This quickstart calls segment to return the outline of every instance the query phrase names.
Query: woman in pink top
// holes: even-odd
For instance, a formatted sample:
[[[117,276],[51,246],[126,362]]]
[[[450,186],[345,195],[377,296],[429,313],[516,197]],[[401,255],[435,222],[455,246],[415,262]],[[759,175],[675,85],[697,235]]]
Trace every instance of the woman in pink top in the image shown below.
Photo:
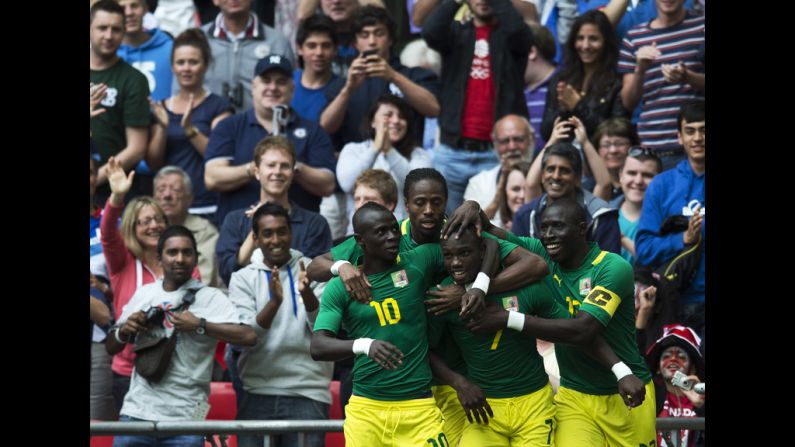
[[[124,209],[124,197],[130,189],[135,172],[125,175],[120,162],[112,156],[108,161],[108,180],[111,190],[100,225],[100,238],[114,296],[113,302],[116,320],[120,317],[124,307],[130,300],[138,288],[162,277],[163,272],[157,256],[157,243],[160,235],[168,225],[168,220],[163,210],[155,200],[148,196],[136,197]],[[128,344],[122,352],[114,356],[112,364],[113,378],[113,395],[119,410],[129,386],[134,357],[132,351],[133,344]],[[121,229],[118,229],[116,223],[123,209]],[[198,269],[194,269],[193,277],[200,279]]]

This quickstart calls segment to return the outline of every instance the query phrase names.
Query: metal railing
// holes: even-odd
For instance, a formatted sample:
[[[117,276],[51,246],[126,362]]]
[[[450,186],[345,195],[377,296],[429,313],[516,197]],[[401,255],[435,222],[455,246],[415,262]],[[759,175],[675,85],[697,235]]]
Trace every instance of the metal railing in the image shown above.
[[[104,422],[94,421],[90,422],[90,436],[125,435],[146,435],[160,437],[183,435],[205,435],[210,443],[213,435],[221,435],[221,446],[225,446],[224,435],[232,434],[265,435],[265,446],[269,447],[272,441],[270,436],[285,433],[299,433],[298,446],[302,447],[306,445],[306,433],[327,432],[343,432],[343,420],[300,420],[236,421],[195,421],[161,422],[136,421],[132,422]],[[681,445],[680,429],[695,430],[705,430],[705,418],[656,418],[656,428],[663,432],[672,431],[674,445]]]

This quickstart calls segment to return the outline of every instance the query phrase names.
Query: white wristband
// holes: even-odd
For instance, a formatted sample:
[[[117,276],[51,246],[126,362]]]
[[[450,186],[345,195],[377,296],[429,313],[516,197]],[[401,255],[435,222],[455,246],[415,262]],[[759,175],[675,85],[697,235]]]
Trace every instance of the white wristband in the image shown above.
[[[632,370],[623,362],[618,362],[611,367],[611,369],[617,380],[617,381],[628,375],[633,375]]]
[[[522,332],[525,321],[525,316],[523,313],[515,311],[509,311],[509,314],[507,324],[507,328]]]
[[[119,337],[120,329],[117,329],[114,333],[114,335],[117,341],[122,344],[127,344],[129,341],[129,336],[127,341],[124,341]]]
[[[484,294],[488,294],[488,291],[490,282],[490,278],[483,272],[479,272],[474,282],[473,283],[472,288],[478,288],[484,292]]]
[[[368,355],[370,347],[374,340],[370,338],[361,338],[354,340],[354,341],[352,350],[354,354],[361,354]]]
[[[348,261],[346,260],[340,260],[338,261],[337,261],[331,266],[330,271],[334,276],[338,276],[340,267],[345,264],[352,264]]]

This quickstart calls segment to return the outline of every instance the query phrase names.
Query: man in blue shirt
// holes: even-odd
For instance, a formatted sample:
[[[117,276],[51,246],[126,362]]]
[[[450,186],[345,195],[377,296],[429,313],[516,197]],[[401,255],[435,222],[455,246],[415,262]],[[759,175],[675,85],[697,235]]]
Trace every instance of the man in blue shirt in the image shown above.
[[[212,132],[205,154],[205,182],[208,190],[220,192],[216,218],[220,223],[230,211],[247,207],[258,199],[260,186],[254,178],[255,167],[252,162],[255,146],[264,138],[270,135],[285,135],[295,148],[295,180],[289,191],[290,199],[309,211],[318,211],[321,197],[331,194],[334,189],[336,163],[330,138],[317,124],[302,117],[289,107],[294,91],[293,66],[285,56],[271,55],[262,59],[257,63],[252,84],[254,107],[243,113],[234,115],[220,122]]]

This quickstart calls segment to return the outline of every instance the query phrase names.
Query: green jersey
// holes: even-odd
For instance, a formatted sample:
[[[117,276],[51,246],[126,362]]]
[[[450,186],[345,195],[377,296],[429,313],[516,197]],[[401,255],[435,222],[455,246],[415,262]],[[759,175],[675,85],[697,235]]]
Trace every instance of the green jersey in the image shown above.
[[[360,246],[356,242],[354,237],[350,237],[331,249],[331,254],[334,261],[346,260],[359,267],[363,262],[363,253]],[[436,351],[442,358],[449,367],[458,373],[466,376],[466,365],[456,345],[451,342],[443,342],[443,346],[438,347]],[[411,238],[410,225],[410,219],[407,218],[400,222],[400,226],[401,236],[399,248],[400,253],[407,252],[420,246],[422,246]],[[500,257],[504,260],[518,245],[512,242],[504,241],[490,234],[483,232],[484,236],[497,240],[500,245]],[[434,277],[431,284],[439,284],[448,274],[444,271]]]
[[[341,324],[345,325],[351,339],[368,338],[390,342],[405,354],[403,364],[396,370],[386,370],[365,355],[356,355],[353,371],[353,393],[370,399],[391,401],[415,399],[430,391],[432,376],[428,359],[427,316],[423,298],[435,275],[444,270],[443,259],[439,244],[425,244],[415,249],[399,254],[395,264],[383,272],[367,276],[372,288],[373,298],[369,304],[362,304],[350,298],[340,278],[333,278],[326,286],[313,331],[326,330],[336,334]]]
[[[516,397],[532,393],[544,387],[548,382],[548,376],[544,369],[543,360],[537,351],[535,339],[528,340],[527,336],[510,329],[501,330],[493,334],[484,335],[471,332],[467,329],[466,324],[454,310],[441,315],[429,317],[429,335],[432,350],[436,345],[444,332],[448,331],[461,351],[469,373],[467,377],[482,388],[487,397],[496,398]],[[567,312],[557,301],[546,283],[539,282],[520,289],[486,296],[487,301],[496,303],[508,310],[512,310],[547,318],[567,318]],[[449,277],[443,281],[442,285],[452,284],[453,280]]]
[[[645,383],[652,379],[644,359],[638,350],[636,339],[634,311],[634,278],[632,266],[619,255],[602,250],[596,243],[591,242],[589,251],[579,268],[569,270],[564,269],[550,259],[539,239],[514,236],[512,240],[521,242],[522,246],[544,258],[549,265],[550,273],[544,280],[552,288],[557,300],[567,309],[572,318],[579,311],[587,312],[605,326],[602,336],[618,357]],[[587,394],[600,395],[614,394],[618,392],[616,379],[613,373],[578,348],[555,343],[555,351],[561,373],[561,385]]]

